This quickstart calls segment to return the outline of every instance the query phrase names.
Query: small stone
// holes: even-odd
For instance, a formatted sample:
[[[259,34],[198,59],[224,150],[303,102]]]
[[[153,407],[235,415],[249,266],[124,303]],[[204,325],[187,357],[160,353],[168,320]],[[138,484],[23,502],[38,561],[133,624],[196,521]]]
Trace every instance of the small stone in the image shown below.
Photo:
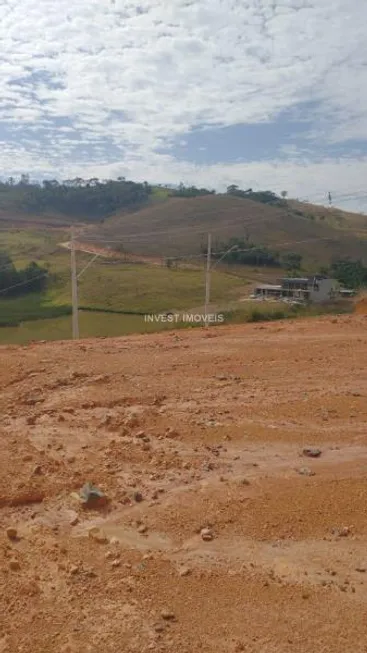
[[[121,561],[117,559],[115,559],[111,564],[112,567],[115,568],[119,567],[121,565]]]
[[[146,525],[140,525],[138,529],[138,531],[140,534],[144,534],[146,533],[148,529]]]
[[[345,537],[349,535],[351,530],[350,527],[344,526],[341,530],[339,534],[341,537]]]
[[[142,493],[137,491],[138,492],[134,492],[133,497],[135,501],[139,503],[143,501],[143,497]]]
[[[78,574],[79,570],[78,566],[76,565],[72,565],[70,568],[70,573],[71,575],[75,575]]]
[[[365,573],[367,570],[367,565],[361,564],[360,564],[354,569],[358,572],[361,573]]]
[[[203,528],[200,533],[203,540],[205,541],[209,541],[213,540],[213,536],[214,537],[212,532],[211,529],[207,528]]]
[[[251,485],[250,484],[250,481],[248,479],[244,478],[241,480],[241,484],[247,486]]]
[[[315,472],[310,469],[311,468],[305,467],[303,467],[297,470],[297,472],[301,475],[308,476],[310,477],[315,475]]]
[[[304,448],[302,452],[304,456],[309,457],[315,458],[320,457],[322,452],[320,449],[312,448]]]
[[[70,521],[70,525],[73,526],[77,525],[79,520],[79,518],[77,514],[76,516],[72,517],[72,519]]]
[[[80,492],[80,496],[83,502],[84,508],[90,508],[94,507],[96,508],[104,506],[108,501],[106,496],[100,489],[96,487],[92,484],[88,482],[83,487]]]
[[[154,628],[155,632],[160,633],[164,631],[165,629],[165,628],[164,624],[163,624],[158,623],[154,625]]]
[[[161,616],[165,621],[174,620],[175,618],[175,614],[172,612],[168,610],[164,610],[161,612]]]
[[[36,422],[36,417],[34,416],[31,416],[27,417],[26,421],[27,425],[34,425]]]
[[[12,559],[9,564],[9,568],[13,571],[18,571],[20,568],[20,562],[19,564],[18,560]]]
[[[96,527],[94,527],[89,530],[88,534],[89,538],[101,544],[107,543],[108,539],[103,531]]]
[[[7,537],[11,540],[16,540],[18,535],[17,533],[17,529],[14,527],[10,527],[6,529],[6,531]]]
[[[191,574],[191,570],[190,569],[186,567],[182,567],[179,571],[179,574],[181,577],[185,577]]]

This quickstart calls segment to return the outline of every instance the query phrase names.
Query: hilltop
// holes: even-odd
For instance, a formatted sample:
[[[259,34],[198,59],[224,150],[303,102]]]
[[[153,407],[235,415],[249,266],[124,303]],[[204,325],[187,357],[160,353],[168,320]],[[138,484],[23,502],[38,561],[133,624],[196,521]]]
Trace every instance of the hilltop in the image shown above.
[[[281,253],[294,251],[300,255],[308,267],[328,265],[332,259],[348,256],[355,259],[366,259],[364,243],[367,238],[367,218],[361,215],[304,203],[278,196],[271,191],[242,190],[232,184],[223,195],[212,190],[181,185],[177,189],[135,182],[120,178],[116,180],[76,179],[62,181],[46,180],[39,184],[31,184],[24,174],[18,184],[11,180],[0,184],[0,223],[3,228],[26,228],[43,226],[47,228],[64,228],[76,223],[89,226],[89,239],[112,241],[108,245],[127,252],[157,256],[183,256],[200,252],[205,244],[208,232],[212,232],[214,243],[224,243],[234,237],[249,240],[258,246],[266,246]]]

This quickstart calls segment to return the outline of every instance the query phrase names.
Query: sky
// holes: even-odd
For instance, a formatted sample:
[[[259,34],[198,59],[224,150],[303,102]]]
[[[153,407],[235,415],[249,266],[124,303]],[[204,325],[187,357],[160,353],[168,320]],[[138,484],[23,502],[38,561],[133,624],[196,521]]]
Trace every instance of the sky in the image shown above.
[[[152,183],[192,184],[222,191],[231,183],[246,188],[287,191],[289,196],[324,204],[330,191],[334,206],[367,212],[367,54],[365,39],[367,1],[361,0],[131,0],[0,0],[0,178],[28,173],[32,179],[84,177],[115,178],[119,176]]]

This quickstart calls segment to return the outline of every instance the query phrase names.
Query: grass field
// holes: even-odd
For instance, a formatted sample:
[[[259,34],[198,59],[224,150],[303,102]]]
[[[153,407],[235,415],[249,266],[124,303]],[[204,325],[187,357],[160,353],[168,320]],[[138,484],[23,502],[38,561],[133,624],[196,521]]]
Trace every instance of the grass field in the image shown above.
[[[143,315],[125,315],[100,312],[82,311],[79,314],[80,338],[99,337],[118,337],[138,333],[149,333],[186,328],[203,328],[203,324],[193,324],[186,322],[147,322]],[[351,305],[347,304],[325,308],[320,307],[306,308],[296,308],[279,303],[268,303],[246,302],[245,306],[224,312],[224,324],[251,322],[256,322],[307,317],[319,315],[323,313],[344,313],[351,311]],[[70,339],[72,334],[71,316],[64,316],[48,319],[25,321],[18,326],[9,328],[5,327],[0,327],[0,345],[11,344],[25,344],[37,340],[59,340]],[[215,324],[209,327],[215,329]]]
[[[67,233],[56,231],[47,232],[36,230],[1,232],[0,247],[9,252],[19,268],[33,259],[48,266],[50,278],[48,290],[40,296],[34,294],[13,299],[0,298],[0,343],[15,342],[26,342],[33,339],[54,339],[70,337],[71,288],[70,283],[70,253],[58,245],[67,238]],[[205,287],[204,269],[171,269],[154,265],[123,263],[100,258],[96,260],[79,280],[79,305],[83,307],[142,313],[157,313],[169,310],[177,311],[203,307]],[[161,327],[161,325],[144,324],[141,316],[82,312],[80,316],[81,330],[86,336],[115,335],[143,330],[150,331]],[[212,277],[212,290],[211,294],[213,305],[226,307],[248,292],[248,280],[229,273],[214,271]],[[79,272],[91,259],[91,255],[77,252],[77,266]]]

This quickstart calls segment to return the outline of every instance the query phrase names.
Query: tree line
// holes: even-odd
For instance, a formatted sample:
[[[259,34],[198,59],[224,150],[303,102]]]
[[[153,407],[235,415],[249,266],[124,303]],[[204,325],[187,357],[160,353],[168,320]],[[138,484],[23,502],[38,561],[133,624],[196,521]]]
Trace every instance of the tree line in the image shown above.
[[[43,291],[46,287],[47,283],[47,269],[34,262],[32,262],[22,269],[17,270],[11,258],[6,252],[0,251],[0,298],[10,297],[14,297],[30,293]]]
[[[57,213],[80,219],[99,221],[119,210],[137,208],[145,204],[152,192],[152,188],[147,182],[139,183],[131,182],[120,176],[117,180],[101,180],[94,178],[86,180],[78,178],[62,181],[54,180],[45,180],[40,183],[30,183],[28,175],[23,175],[18,183],[11,177],[5,182],[0,182],[0,205],[6,208],[11,207],[31,213]]]
[[[65,215],[83,220],[100,221],[120,210],[130,210],[140,208],[147,204],[155,188],[146,182],[139,183],[127,180],[123,177],[119,177],[115,180],[101,180],[97,178],[84,179],[79,177],[62,181],[56,179],[44,180],[40,183],[30,182],[29,174],[22,174],[17,182],[12,176],[0,183],[0,207],[7,209],[15,209],[35,214],[53,213]],[[248,199],[262,203],[276,205],[285,204],[285,200],[270,191],[241,190],[237,185],[230,185],[226,191],[227,195]],[[209,195],[216,195],[216,191],[202,187],[186,186],[182,183],[176,188],[167,188],[167,195],[173,197],[193,198]]]
[[[341,284],[350,289],[358,289],[367,286],[367,267],[363,264],[361,260],[355,260],[348,258],[344,258],[333,261],[329,269],[324,271],[329,273],[333,277],[338,280]]]
[[[215,244],[212,249],[212,259],[217,260],[223,257],[223,262],[230,264],[272,267],[282,267],[288,271],[297,271],[301,269],[302,257],[300,254],[293,252],[288,252],[281,256],[278,252],[271,249],[265,246],[253,243],[247,238],[235,238],[235,237],[225,242],[219,242]],[[202,245],[202,252],[207,254],[207,247]]]

